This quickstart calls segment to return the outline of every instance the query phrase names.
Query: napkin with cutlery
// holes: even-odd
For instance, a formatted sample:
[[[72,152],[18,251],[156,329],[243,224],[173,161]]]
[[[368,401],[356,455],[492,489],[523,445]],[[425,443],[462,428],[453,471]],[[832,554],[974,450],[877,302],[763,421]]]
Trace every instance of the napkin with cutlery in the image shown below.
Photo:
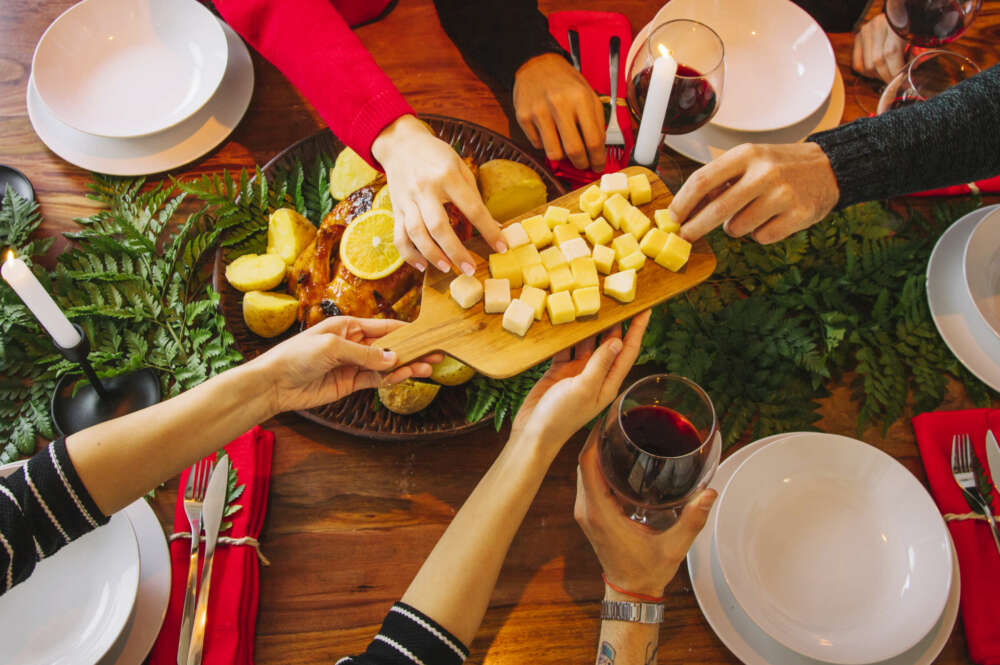
[[[630,114],[625,103],[627,83],[626,59],[632,42],[631,27],[627,18],[622,14],[614,12],[580,11],[560,11],[548,15],[550,33],[566,51],[570,53],[569,30],[575,30],[579,34],[580,72],[599,96],[608,96],[610,91],[609,44],[611,38],[616,36],[620,38],[619,75],[616,83],[619,102],[617,109],[619,123],[626,141],[623,160],[607,160],[604,172],[576,169],[567,158],[559,161],[548,160],[548,165],[555,175],[579,186],[595,181],[604,173],[611,173],[627,166],[634,142],[634,131]]]
[[[219,542],[215,555],[207,614],[203,659],[203,665],[252,665],[259,594],[259,563],[257,551],[251,544],[236,545]],[[246,537],[257,539],[265,517],[271,470],[274,436],[271,432],[256,427],[227,445],[225,449],[237,474],[237,484],[246,485],[243,493],[235,502],[243,507],[230,517],[233,526],[219,536],[238,540]],[[164,622],[149,659],[150,665],[176,665],[178,642],[189,558],[190,542],[185,538],[179,538],[170,543],[172,571],[170,600]],[[183,492],[179,493],[175,514],[174,533],[182,533],[190,529],[183,507]],[[179,488],[185,486],[189,469],[181,474]],[[205,549],[203,545],[200,555],[203,559]]]
[[[947,524],[954,542],[959,561],[962,583],[960,605],[970,658],[980,665],[1000,665],[1000,568],[1000,557],[994,544],[987,524],[979,520],[951,520]],[[942,514],[965,514],[971,511],[952,475],[950,464],[952,437],[957,434],[969,434],[981,467],[986,470],[987,460],[985,439],[987,429],[1000,434],[1000,410],[986,409],[973,409],[958,411],[924,413],[912,419],[920,453],[932,494]],[[1000,498],[994,489],[992,507],[995,513],[1000,507]]]

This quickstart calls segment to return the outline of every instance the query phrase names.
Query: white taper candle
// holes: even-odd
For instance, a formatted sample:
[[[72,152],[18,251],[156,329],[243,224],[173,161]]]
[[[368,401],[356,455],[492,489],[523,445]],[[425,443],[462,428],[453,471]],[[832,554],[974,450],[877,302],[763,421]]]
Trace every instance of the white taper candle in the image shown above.
[[[82,339],[76,329],[23,261],[13,256],[13,252],[8,252],[7,259],[0,269],[3,278],[12,288],[58,345],[63,348],[74,348]]]
[[[663,123],[677,70],[677,63],[670,53],[661,47],[662,55],[654,61],[635,146],[635,160],[640,164],[648,165],[655,162],[661,138]]]

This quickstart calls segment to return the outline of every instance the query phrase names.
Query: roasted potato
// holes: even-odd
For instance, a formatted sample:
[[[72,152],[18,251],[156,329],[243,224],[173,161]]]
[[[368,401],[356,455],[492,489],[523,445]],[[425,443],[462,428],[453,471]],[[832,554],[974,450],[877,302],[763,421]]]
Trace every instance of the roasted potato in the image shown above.
[[[343,149],[337,157],[333,168],[330,173],[330,182],[329,191],[336,200],[343,200],[351,193],[371,183],[379,176],[379,172],[362,159],[355,151],[348,147]]]
[[[287,266],[284,260],[276,254],[266,254],[262,255],[248,254],[236,259],[227,266],[225,273],[227,281],[236,289],[245,292],[258,290],[265,291],[278,286],[285,278]]]
[[[494,159],[479,166],[478,180],[479,186],[485,205],[495,219],[503,222],[545,203],[547,199],[547,188],[539,175],[531,168],[518,162],[502,159]]]
[[[317,230],[311,222],[296,211],[290,208],[280,208],[272,213],[269,218],[268,231],[267,253],[280,256],[288,266],[293,265],[296,259],[315,237]]]
[[[287,294],[259,291],[250,291],[245,294],[243,300],[243,317],[249,329],[259,336],[269,338],[277,336],[289,329],[296,319],[298,304],[297,299]]]
[[[378,393],[380,401],[386,408],[395,413],[405,415],[413,414],[427,407],[434,399],[442,386],[434,383],[429,383],[408,379],[398,384],[380,387]]]
[[[432,373],[430,377],[431,380],[446,386],[455,386],[460,385],[472,379],[476,374],[475,370],[469,366],[454,358],[446,355],[444,359],[440,362],[432,365]]]

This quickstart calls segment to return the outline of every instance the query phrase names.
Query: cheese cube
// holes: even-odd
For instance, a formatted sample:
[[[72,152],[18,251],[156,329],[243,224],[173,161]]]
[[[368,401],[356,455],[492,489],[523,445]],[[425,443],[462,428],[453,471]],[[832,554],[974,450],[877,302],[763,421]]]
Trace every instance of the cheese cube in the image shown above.
[[[476,277],[463,274],[455,278],[450,284],[449,288],[451,296],[462,308],[467,309],[478,303],[483,296],[484,289],[482,284]]]
[[[612,226],[616,229],[621,229],[621,224],[630,205],[626,199],[621,194],[614,194],[605,200],[603,206],[603,215]]]
[[[553,229],[557,226],[566,222],[570,213],[569,209],[558,206],[548,206],[543,216],[550,229]]]
[[[501,313],[505,311],[511,300],[510,291],[510,282],[506,279],[486,279],[484,283],[484,309],[485,313]]]
[[[523,283],[528,286],[543,289],[549,287],[549,276],[548,272],[541,263],[523,266],[522,270],[523,278]]]
[[[545,305],[548,294],[544,290],[530,286],[525,286],[522,290],[518,299],[522,302],[526,303],[534,309],[534,316],[535,320],[541,320],[545,312]]]
[[[598,217],[586,227],[585,232],[586,236],[595,247],[599,245],[606,245],[610,242],[614,235],[614,231],[610,225],[605,221],[603,217]]]
[[[576,258],[584,256],[590,256],[590,249],[585,240],[581,236],[562,243],[559,247],[563,255],[567,261],[571,261]]]
[[[501,235],[504,241],[507,245],[509,249],[514,249],[529,244],[530,240],[526,232],[520,222],[516,222],[506,227],[501,230]]]
[[[536,248],[540,249],[549,245],[552,241],[552,233],[545,219],[541,216],[537,215],[521,222],[524,229],[528,233],[529,238]]]
[[[615,238],[612,243],[612,247],[615,251],[616,257],[619,261],[626,256],[640,250],[639,244],[634,236],[628,233],[625,233]]]
[[[564,255],[559,247],[549,247],[541,252],[540,255],[542,263],[547,270],[551,271],[560,266],[569,264]]]
[[[624,270],[633,269],[637,271],[643,267],[647,256],[642,252],[638,250],[618,260],[619,270]]]
[[[519,288],[522,282],[521,273],[521,267],[514,252],[507,252],[502,254],[495,253],[489,255],[489,265],[490,273],[493,279],[506,279],[515,288]]]
[[[573,213],[568,216],[567,223],[571,224],[576,227],[577,231],[580,233],[584,233],[586,227],[591,221],[591,216],[585,212],[581,212],[579,213]]]
[[[614,194],[618,194],[624,197],[629,195],[628,177],[625,173],[619,172],[601,175],[600,188],[609,198]]]
[[[534,320],[534,308],[530,305],[518,299],[513,299],[504,312],[502,323],[502,327],[508,331],[523,337],[530,327]]]
[[[591,287],[579,288],[573,291],[572,294],[575,310],[575,314],[577,318],[594,314],[598,312],[600,308],[600,291],[596,285]]]
[[[680,230],[680,225],[673,214],[669,209],[661,209],[654,212],[654,219],[658,228],[662,231],[669,233],[672,232],[676,233]]]
[[[628,209],[622,222],[622,230],[632,235],[636,238],[642,238],[652,225],[652,223],[646,215],[640,210],[633,206]]]
[[[629,197],[633,205],[641,205],[648,203],[652,200],[651,186],[646,174],[638,174],[633,176],[628,177],[627,181],[629,190]]]
[[[529,244],[519,247],[511,252],[517,260],[519,266],[523,268],[529,265],[537,264],[541,264],[541,256],[534,244]]]
[[[578,289],[593,286],[599,286],[599,279],[595,262],[591,257],[580,257],[570,261],[570,266],[574,280],[574,288]]]
[[[655,258],[656,263],[670,270],[675,271],[679,270],[687,261],[690,255],[692,245],[675,233],[669,233],[668,238],[662,250]]]
[[[554,241],[556,245],[561,245],[565,242],[580,237],[579,233],[574,224],[565,223],[557,226],[553,229]]]
[[[579,206],[582,211],[586,213],[592,218],[596,218],[602,211],[604,202],[608,196],[596,185],[592,185],[582,193],[579,199]]]
[[[571,322],[575,320],[575,306],[571,294],[567,291],[561,291],[550,295],[547,299],[546,306],[551,324],[556,325]]]
[[[550,283],[549,288],[553,294],[574,288],[575,280],[572,271],[568,265],[563,265],[554,269],[549,272],[549,277]]]
[[[640,249],[647,257],[655,259],[665,245],[669,235],[657,228],[653,228],[647,232],[640,243]]]
[[[604,294],[617,300],[623,303],[628,303],[634,300],[636,293],[636,274],[635,270],[626,270],[607,276],[604,281]]]
[[[604,245],[596,245],[593,249],[593,255],[592,257],[599,272],[605,274],[610,274],[612,270],[612,266],[615,259],[615,253],[612,248]]]

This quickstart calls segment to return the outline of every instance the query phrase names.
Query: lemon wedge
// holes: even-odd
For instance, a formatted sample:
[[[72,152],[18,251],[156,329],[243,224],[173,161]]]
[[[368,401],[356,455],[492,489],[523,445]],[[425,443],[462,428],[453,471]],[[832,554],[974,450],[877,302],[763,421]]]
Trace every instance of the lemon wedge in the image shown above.
[[[378,191],[373,200],[372,209],[382,209],[391,212],[393,209],[389,194],[388,186],[386,184]]]
[[[340,243],[340,259],[351,273],[362,279],[375,280],[388,276],[402,265],[403,260],[393,242],[393,233],[394,219],[392,213],[381,209],[373,209],[356,218],[345,230]]]

